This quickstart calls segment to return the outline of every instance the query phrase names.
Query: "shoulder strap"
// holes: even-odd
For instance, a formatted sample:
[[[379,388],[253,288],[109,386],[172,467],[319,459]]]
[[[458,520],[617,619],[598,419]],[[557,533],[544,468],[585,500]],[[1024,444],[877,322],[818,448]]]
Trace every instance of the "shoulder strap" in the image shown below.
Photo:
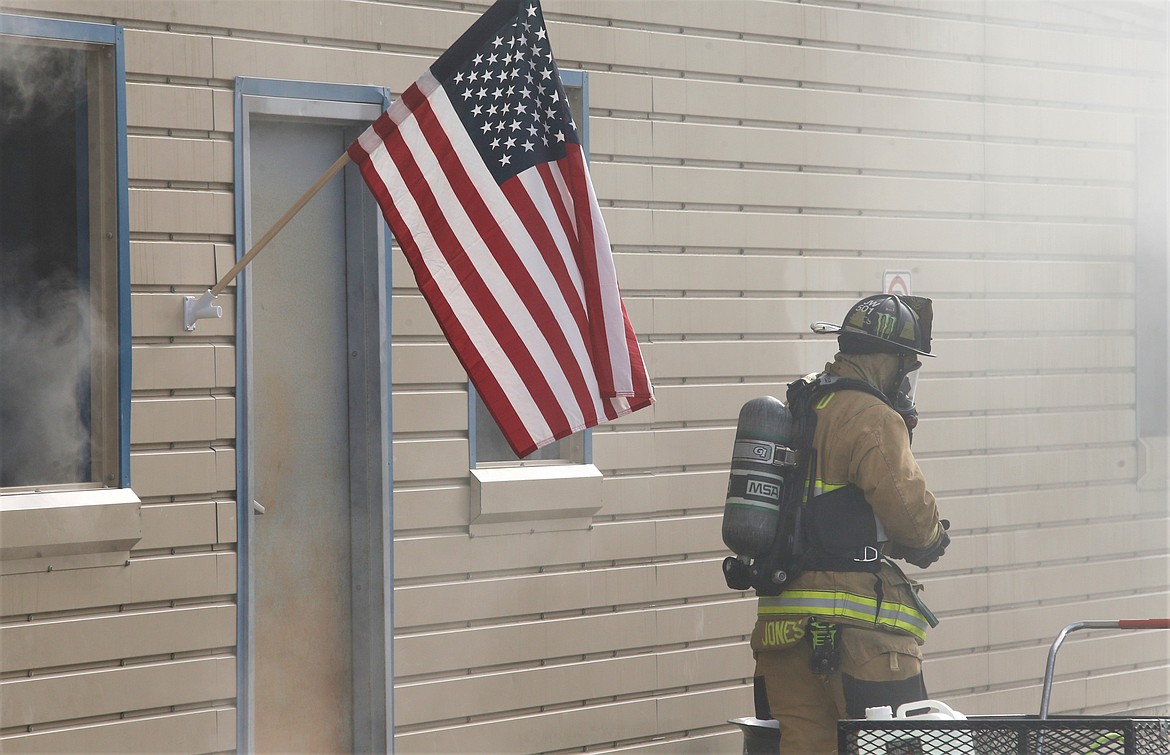
[[[837,376],[830,376],[822,374],[816,379],[817,386],[814,390],[818,395],[839,390],[855,390],[867,393],[874,396],[892,408],[891,400],[876,387],[869,383],[862,380]]]
[[[807,504],[813,501],[816,478],[817,454],[812,442],[818,418],[812,407],[825,396],[840,390],[857,390],[874,396],[889,405],[889,401],[877,388],[862,380],[821,374],[804,377],[789,384],[787,395],[789,406],[797,431],[794,440],[798,461],[792,487],[786,489],[786,498],[794,504],[794,529],[798,532],[792,554],[796,564],[795,572],[811,569],[835,571],[876,572],[880,565],[876,558],[878,552],[877,521],[859,488],[851,485],[832,493],[816,496],[818,505],[810,509]],[[842,520],[855,525],[849,536],[840,530]]]

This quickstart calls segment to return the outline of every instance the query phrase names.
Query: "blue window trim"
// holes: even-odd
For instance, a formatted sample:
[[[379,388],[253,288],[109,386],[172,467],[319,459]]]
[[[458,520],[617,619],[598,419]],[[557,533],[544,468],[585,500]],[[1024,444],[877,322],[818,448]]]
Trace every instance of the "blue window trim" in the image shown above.
[[[564,87],[578,88],[582,89],[582,107],[583,113],[577,114],[577,118],[580,122],[576,123],[587,162],[590,156],[589,147],[589,103],[588,72],[583,70],[563,70],[558,70]]]
[[[239,104],[239,98],[249,95],[271,97],[283,97],[293,99],[317,99],[331,101],[376,104],[388,109],[390,102],[389,89],[380,86],[324,83],[292,80],[283,80],[247,77],[237,77],[235,84],[235,95]],[[235,115],[236,125],[242,125],[243,113],[237,108]]]
[[[130,488],[130,430],[132,345],[131,332],[127,143],[126,98],[126,81],[123,30],[120,26],[7,14],[0,13],[0,34],[40,39],[62,40],[111,46],[114,52],[115,142],[115,183],[117,214],[117,293],[119,366],[118,370],[119,436],[119,487]]]
[[[582,114],[577,114],[576,124],[587,163],[590,157],[589,144],[589,99],[588,72],[584,70],[561,70],[559,72],[563,86],[567,88],[580,88],[582,93]],[[478,468],[477,457],[477,424],[476,409],[477,393],[473,385],[468,381],[468,448],[470,469]],[[592,429],[587,429],[583,431],[583,457],[580,463],[592,465]]]

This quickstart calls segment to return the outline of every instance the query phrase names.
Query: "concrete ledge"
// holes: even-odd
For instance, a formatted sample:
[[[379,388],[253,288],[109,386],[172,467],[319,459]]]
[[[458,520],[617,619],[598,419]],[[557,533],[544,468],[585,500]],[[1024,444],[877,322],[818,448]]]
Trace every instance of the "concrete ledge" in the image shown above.
[[[129,557],[130,548],[142,538],[141,503],[136,494],[127,488],[0,494],[0,575],[119,564]]]
[[[592,517],[601,507],[601,472],[593,465],[558,464],[479,468],[471,470],[471,497],[470,526],[472,535],[512,534],[589,528],[592,523]]]

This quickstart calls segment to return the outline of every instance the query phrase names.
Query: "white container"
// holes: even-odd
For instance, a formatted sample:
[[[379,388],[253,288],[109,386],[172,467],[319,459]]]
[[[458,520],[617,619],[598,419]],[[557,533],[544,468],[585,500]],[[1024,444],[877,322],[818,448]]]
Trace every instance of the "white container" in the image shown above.
[[[938,700],[923,700],[902,704],[892,716],[890,706],[867,708],[865,719],[875,721],[906,721],[908,728],[872,728],[858,733],[857,755],[976,755],[971,731],[939,730],[932,731],[927,727],[913,727],[914,722],[957,720],[966,720],[965,716]]]
[[[954,710],[944,703],[936,700],[930,699],[902,704],[897,711],[896,718],[911,720],[966,720],[966,716]]]

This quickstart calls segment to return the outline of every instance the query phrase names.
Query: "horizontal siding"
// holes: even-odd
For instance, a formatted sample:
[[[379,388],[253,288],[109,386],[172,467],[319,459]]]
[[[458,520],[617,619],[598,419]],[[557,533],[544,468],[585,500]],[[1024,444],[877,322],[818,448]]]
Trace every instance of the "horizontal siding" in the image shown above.
[[[949,555],[921,577],[943,623],[930,636],[926,677],[932,692],[968,712],[1030,712],[1037,706],[1044,651],[1060,626],[1086,617],[1168,614],[1165,491],[1139,492],[1135,277],[1136,127],[1165,88],[1165,36],[1131,21],[1150,11],[1101,13],[1077,4],[894,0],[852,8],[802,3],[544,0],[560,64],[589,71],[591,166],[629,312],[657,390],[657,404],[593,432],[592,457],[605,476],[591,528],[472,538],[466,379],[397,252],[391,258],[397,752],[627,751],[738,753],[743,739],[726,720],[751,713],[751,597],[725,589],[719,521],[737,409],[832,358],[834,343],[808,334],[810,321],[836,319],[888,269],[911,270],[915,291],[936,299],[936,359],[922,373],[916,449],[955,538]],[[0,593],[5,752],[231,750],[235,744],[235,297],[221,295],[226,317],[183,331],[179,304],[218,280],[234,260],[233,78],[241,76],[384,85],[399,93],[488,6],[488,2],[300,3],[275,14],[267,4],[121,0],[17,0],[5,9],[123,25],[126,42],[133,338],[132,482],[143,503],[143,536],[125,566],[6,576]],[[1060,712],[1165,711],[1165,645],[1153,632],[1119,637],[1096,633],[1068,641],[1053,699]]]
[[[490,554],[494,568],[501,571],[545,566],[549,568],[620,561],[634,546],[645,549],[648,556],[675,556],[721,550],[722,546],[718,532],[718,513],[700,517],[676,517],[630,523],[598,522],[592,530],[566,533],[536,533],[520,536],[500,536],[522,546],[500,553],[500,540],[476,538],[469,543],[464,535],[433,535],[399,539],[396,545],[396,575],[404,581],[432,575],[472,573]]]
[[[600,736],[613,737],[614,741],[640,739],[654,729],[667,736],[685,730],[685,726],[699,717],[719,717],[722,721],[737,716],[751,705],[751,689],[739,687],[688,694],[664,694],[654,700],[640,700],[598,703],[590,706],[558,711],[537,711],[524,716],[434,729],[425,732],[399,734],[396,738],[396,752],[459,752],[480,750],[485,752],[526,751],[546,751],[571,747],[573,743]],[[719,740],[720,752],[737,752],[742,746],[741,738]]]
[[[786,375],[797,376],[804,369],[815,371],[834,355],[835,343],[823,340],[754,340],[750,341],[700,340],[689,341],[673,340],[656,341],[645,344],[642,351],[649,370],[665,386],[675,380],[727,377],[719,365],[733,362],[740,366],[740,376],[758,379]],[[1131,340],[1103,335],[1061,335],[1042,338],[1012,337],[989,337],[976,341],[948,338],[944,335],[933,340],[932,352],[946,356],[948,372],[961,374],[979,371],[992,360],[1014,366],[1021,374],[1035,373],[1043,367],[1045,371],[1126,369],[1133,367],[1135,356]]]
[[[234,504],[228,509],[212,503],[144,506],[140,553],[158,554],[158,549],[185,549],[185,555],[131,556],[124,566],[6,576],[0,606],[5,621],[0,627],[0,691],[3,701],[4,752],[98,751],[151,752],[176,749],[210,752],[235,748],[235,668],[235,553],[205,550],[235,543]],[[160,710],[183,711],[159,716]]]
[[[395,588],[395,608],[400,628],[408,621],[422,625],[447,624],[587,609],[591,610],[723,595],[727,592],[719,565],[723,558],[609,567],[549,574],[536,573],[513,577],[489,577]]]
[[[601,155],[639,155],[657,160],[706,161],[754,165],[818,166],[822,168],[902,174],[927,173],[958,175],[980,174],[1005,179],[1077,181],[1124,181],[1133,174],[1133,152],[1122,149],[983,143],[889,135],[797,131],[790,129],[747,127],[737,129],[737,140],[723,140],[725,124],[660,121],[615,118],[600,120],[590,128],[590,152]]]
[[[202,658],[124,666],[108,669],[50,674],[6,683],[4,712],[0,719],[1,726],[35,725],[54,720],[118,714],[122,712],[170,706],[182,706],[209,700],[227,700],[235,697],[235,658],[230,656],[211,656]]]
[[[924,375],[919,379],[917,396],[924,406],[932,406],[932,415],[943,415],[958,412],[987,411],[1016,412],[1050,410],[1076,406],[1085,392],[1102,397],[1100,407],[1132,407],[1134,400],[1133,378],[1123,373],[1105,372],[1097,374],[1069,374],[1046,377],[1020,376],[989,378],[960,377],[938,378]],[[743,403],[760,395],[771,395],[783,398],[788,381],[778,381],[735,385],[714,382],[656,387],[656,403],[651,410],[656,424],[717,422],[737,414]],[[645,416],[635,414],[622,419],[620,424],[644,424]],[[927,415],[921,419],[923,428],[942,421]],[[932,442],[925,430],[920,440],[920,449]]]
[[[779,332],[795,334],[805,330],[819,313],[847,310],[851,302],[844,299],[753,297],[679,297],[661,295],[651,298],[632,300],[627,308],[631,319],[655,334],[681,334],[700,339],[708,335],[733,333],[750,336],[773,335]],[[1073,309],[1064,301],[982,299],[976,302],[960,300],[940,302],[935,315],[960,322],[978,322],[990,334],[1002,333],[1015,335],[1025,332],[1062,335],[1116,331],[1131,332],[1135,325],[1133,300],[1085,298]],[[403,334],[409,336],[441,336],[440,328],[422,298],[403,296],[395,303],[394,312],[401,316]]]
[[[130,189],[130,260],[132,349],[131,482],[142,501],[143,535],[122,567],[24,575],[4,581],[1,667],[4,672],[4,752],[112,751],[135,752],[232,750],[236,747],[236,646],[235,399],[235,350],[233,345],[234,297],[231,290],[217,302],[226,309],[223,321],[202,321],[197,338],[182,330],[181,297],[208,288],[232,263],[234,224],[230,82],[212,82],[213,35],[195,29],[183,34],[155,25],[130,3],[26,3],[34,13],[107,23],[114,19],[125,28],[127,155]],[[155,9],[174,20],[177,6],[160,3]]]
[[[131,432],[143,443],[162,443],[235,438],[235,397],[185,396],[162,398],[141,398],[132,403],[132,419]]]
[[[163,548],[196,547],[209,543],[228,544],[236,542],[235,514],[234,501],[197,501],[178,503],[161,503],[148,506],[142,510],[144,537],[135,545],[134,550],[147,551]]]
[[[211,192],[188,189],[151,188],[131,188],[131,222],[144,233],[176,233],[193,236],[211,235],[224,236],[230,235],[234,232],[232,196],[226,192]],[[180,329],[168,322],[167,335],[179,335]],[[165,102],[154,106],[163,108],[170,107]]]
[[[552,707],[583,699],[594,699],[681,688],[722,675],[741,678],[752,676],[751,656],[744,657],[741,644],[651,653],[546,666],[525,670],[518,669],[399,686],[396,698],[396,719],[402,726],[432,720],[435,711],[441,711],[453,718],[480,716],[520,708]]]
[[[126,88],[127,123],[137,129],[173,129],[208,132],[215,129],[214,110],[214,90],[208,87],[178,86],[166,84],[127,81]],[[212,196],[205,193],[192,199],[211,202]],[[171,216],[170,221],[180,220]]]
[[[519,720],[541,732],[546,715],[562,723],[538,749],[587,745],[597,739],[559,737],[612,691],[589,676],[602,667],[626,678],[630,701],[671,698],[690,717],[676,726],[716,731],[734,675],[750,675],[750,597],[728,596],[716,570],[725,551],[717,530],[738,406],[758,394],[782,395],[786,382],[832,358],[833,342],[808,336],[810,321],[837,318],[888,269],[910,269],[916,290],[936,299],[935,351],[919,382],[923,415],[915,448],[955,534],[951,552],[923,578],[929,600],[944,620],[927,645],[930,690],[976,712],[1034,709],[1047,645],[1058,628],[1094,607],[1124,615],[1166,612],[1165,547],[1165,508],[1137,493],[1135,362],[1134,136],[1143,98],[1161,84],[1163,43],[1095,32],[1054,21],[1022,25],[970,16],[949,19],[903,7],[836,8],[790,3],[710,4],[548,1],[544,11],[564,30],[557,56],[590,70],[592,173],[615,250],[625,301],[657,390],[657,404],[593,432],[593,462],[603,470],[602,504],[589,531],[468,538],[464,530],[471,494],[450,468],[422,455],[448,447],[462,457],[461,375],[400,257],[394,259],[395,387],[396,432],[411,440],[408,471],[396,490],[396,612],[400,750],[435,751],[531,742],[510,727]],[[1128,638],[1072,640],[1056,698],[1067,711],[1150,706],[1151,689],[1170,678],[1163,661],[1139,673],[1134,692],[1112,692],[1111,679],[1157,658],[1157,634],[1146,634],[1101,669],[1102,681],[1085,681],[1099,648]],[[670,655],[697,659],[683,691],[668,690],[661,669]],[[703,619],[692,631],[664,638],[656,627],[672,610]],[[605,741],[621,742],[625,709],[607,712]],[[750,714],[747,695],[724,718]],[[424,466],[437,470],[429,480],[413,475]]]
[[[171,653],[186,653],[232,647],[235,643],[235,606],[227,604],[188,607],[177,609],[151,609],[10,624],[0,627],[0,640],[8,647],[0,662],[0,672],[70,666],[91,662],[118,661],[128,658],[152,656]]]
[[[123,568],[109,569],[75,570],[5,576],[5,591],[0,596],[4,616],[30,616],[87,608],[101,609],[138,604],[190,599],[213,599],[233,595],[235,591],[235,554],[210,552],[173,556],[155,556],[132,559]]]
[[[227,184],[233,182],[232,144],[225,140],[216,140],[138,135],[128,139],[128,171],[131,179],[147,181],[177,181],[204,184]]]
[[[591,170],[598,192],[618,203],[645,203],[702,208],[717,196],[720,204],[783,209],[836,210],[847,197],[847,207],[860,213],[882,213],[940,215],[984,215],[1006,220],[1019,215],[1049,219],[1086,218],[1117,221],[1132,218],[1133,198],[1131,190],[1106,186],[1078,186],[1025,184],[989,187],[976,182],[940,179],[798,173],[790,174],[769,170],[606,163],[596,163]]]
[[[787,36],[809,43],[830,43],[915,51],[920,53],[1021,59],[1023,52],[1029,62],[1091,66],[1101,68],[1157,67],[1162,50],[1154,41],[1138,39],[1123,40],[1033,26],[1029,28],[981,23],[979,19],[937,18],[889,13],[887,9],[864,9],[824,7],[809,4],[755,3],[725,7],[713,14],[695,3],[666,11],[651,4],[635,4],[614,0],[549,0],[543,4],[546,12],[603,18],[618,26],[674,26],[683,29],[698,28],[713,36],[763,35],[776,30],[784,30]],[[1069,11],[1046,8],[1028,20],[1053,22],[1053,17]],[[993,18],[1000,9],[977,8]],[[956,11],[973,15],[974,3]],[[1078,22],[1083,26],[1095,19],[1082,15]]]
[[[397,634],[395,640],[396,672],[405,677],[438,678],[441,673],[464,669],[485,670],[510,664],[536,664],[544,660],[604,655],[619,652],[627,655],[659,646],[683,646],[711,636],[732,638],[746,634],[755,614],[755,600],[750,598],[735,597],[711,602],[571,617],[528,620],[501,624]]]
[[[565,33],[564,42],[558,41],[558,55],[563,59],[580,61],[588,67],[611,65],[650,71],[684,71],[696,77],[737,76],[764,78],[761,73],[778,82],[800,82],[817,88],[835,85],[910,92],[918,94],[983,95],[991,91],[1001,98],[1127,107],[1143,94],[1152,94],[1157,86],[1154,73],[1071,71],[1050,67],[1012,65],[915,55],[911,50],[868,51],[843,50],[714,37],[698,31],[686,35],[647,30],[583,25]],[[764,32],[778,35],[785,29],[763,27]]]
[[[144,241],[131,243],[130,260],[131,283],[143,288],[174,285],[197,286],[219,277],[219,271],[226,272],[234,261],[234,248],[226,244]]]
[[[629,117],[641,113],[678,118],[716,121],[735,126],[739,121],[754,126],[772,124],[788,127],[806,126],[824,129],[856,128],[881,132],[903,132],[927,136],[961,138],[975,133],[987,139],[1024,138],[1087,143],[1094,146],[1125,145],[1132,140],[1134,118],[1132,114],[1062,107],[1049,103],[1021,103],[934,101],[865,90],[854,92],[780,88],[757,83],[713,82],[687,78],[599,72],[590,79],[608,86],[591,99],[591,106]]]
[[[645,290],[666,292],[684,289],[690,282],[689,275],[699,275],[705,287],[699,290],[710,294],[763,291],[762,285],[789,287],[810,295],[833,290],[833,286],[851,284],[861,288],[880,277],[882,272],[906,261],[894,257],[871,255],[812,263],[806,256],[767,256],[755,254],[688,252],[684,253],[654,252],[628,252],[619,257],[619,275],[625,291]],[[1083,291],[1091,286],[1098,297],[1129,295],[1134,291],[1133,264],[1117,261],[1024,261],[998,260],[931,260],[930,266],[912,262],[910,268],[915,280],[924,279],[938,295],[976,292],[989,295],[1011,296],[1024,293],[1051,296]],[[660,213],[664,218],[681,220],[685,213]],[[621,218],[625,213],[610,213]]]
[[[14,734],[5,738],[5,752],[29,755],[68,752],[110,752],[152,754],[166,751],[201,752],[227,752],[236,748],[236,711],[234,707],[220,706],[205,710],[151,715],[96,724]]]
[[[1131,258],[1122,251],[1133,244],[1132,227],[1099,223],[1055,224],[1009,220],[983,222],[960,218],[894,218],[853,215],[819,215],[756,211],[750,208],[629,208],[603,207],[608,226],[612,217],[616,248],[629,251],[720,252],[724,254],[822,252],[831,266],[843,264],[841,253],[856,255],[861,249],[880,258],[909,258],[902,261],[913,261],[943,247],[950,257],[976,257],[996,261],[1094,262],[1116,259],[1125,262]],[[818,264],[810,266],[817,281],[831,279],[816,272]],[[783,286],[782,291],[799,290]]]
[[[174,451],[131,451],[131,472],[135,480],[134,486],[141,496],[152,497],[175,495],[204,495],[221,491],[232,491],[235,486],[235,450],[230,448],[194,448]]]

